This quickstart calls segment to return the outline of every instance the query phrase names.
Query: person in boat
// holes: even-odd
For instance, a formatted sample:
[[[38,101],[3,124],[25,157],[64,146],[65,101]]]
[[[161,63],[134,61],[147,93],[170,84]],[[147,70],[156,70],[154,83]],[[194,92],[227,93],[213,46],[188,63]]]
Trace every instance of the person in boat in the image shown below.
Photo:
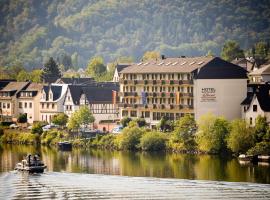
[[[27,162],[30,167],[31,161],[31,154],[30,154],[28,155],[27,156]]]

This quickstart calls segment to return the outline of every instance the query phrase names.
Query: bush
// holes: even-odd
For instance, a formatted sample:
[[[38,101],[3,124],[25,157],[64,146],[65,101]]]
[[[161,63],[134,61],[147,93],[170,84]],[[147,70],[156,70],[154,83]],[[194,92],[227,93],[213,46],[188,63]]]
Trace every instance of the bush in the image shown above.
[[[34,123],[32,127],[31,132],[33,134],[37,134],[41,135],[43,133],[42,124],[39,122],[35,123]]]
[[[68,139],[68,134],[66,132],[54,130],[50,130],[50,131],[43,132],[43,134],[41,136],[41,143],[44,144],[50,145],[54,145],[61,141],[61,140],[65,140]]]
[[[163,133],[157,132],[148,132],[142,136],[140,140],[140,146],[142,150],[147,151],[156,151],[165,150],[166,146],[166,137]]]
[[[1,138],[4,134],[4,130],[3,127],[0,127],[0,136]]]
[[[99,147],[107,149],[114,149],[116,146],[114,141],[115,141],[116,136],[112,134],[109,134],[104,136],[99,140],[98,145]]]
[[[132,121],[132,119],[128,117],[124,117],[120,122],[121,123],[123,127],[127,127],[130,121]]]
[[[144,118],[140,118],[136,119],[136,120],[138,127],[144,127],[146,124],[146,122]]]
[[[228,147],[229,148],[234,152],[239,153],[244,153],[254,145],[255,141],[255,135],[254,130],[250,127],[248,125],[245,120],[238,120],[240,119],[232,121],[231,125],[231,129],[227,139]]]
[[[18,123],[26,123],[27,121],[27,115],[25,112],[24,114],[20,114],[17,120]]]
[[[137,127],[132,127],[130,128],[128,127],[123,130],[122,137],[121,137],[117,139],[122,139],[119,142],[119,148],[125,150],[135,150],[139,148],[140,139],[143,133],[143,130]]]
[[[36,134],[32,134],[28,132],[18,133],[17,131],[13,130],[6,130],[2,136],[1,139],[3,143],[8,143],[25,144],[35,144],[39,143],[39,136]]]
[[[254,147],[250,148],[247,152],[248,155],[270,155],[270,142],[262,141],[264,142],[257,143]]]

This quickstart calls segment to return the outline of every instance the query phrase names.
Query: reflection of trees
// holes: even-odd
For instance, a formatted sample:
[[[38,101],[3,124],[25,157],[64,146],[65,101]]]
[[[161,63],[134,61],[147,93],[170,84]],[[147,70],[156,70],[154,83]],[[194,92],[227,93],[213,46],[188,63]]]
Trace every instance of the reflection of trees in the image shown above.
[[[199,162],[196,164],[195,169],[196,177],[197,179],[208,180],[227,180],[228,178],[228,176],[226,168],[227,159],[216,156],[204,155],[200,155],[199,158]]]

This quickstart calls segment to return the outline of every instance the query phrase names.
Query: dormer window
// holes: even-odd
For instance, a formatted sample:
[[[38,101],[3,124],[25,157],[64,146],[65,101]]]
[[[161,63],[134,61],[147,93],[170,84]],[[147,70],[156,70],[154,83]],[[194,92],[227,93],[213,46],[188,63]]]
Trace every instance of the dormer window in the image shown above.
[[[253,105],[253,112],[257,112],[257,105]]]

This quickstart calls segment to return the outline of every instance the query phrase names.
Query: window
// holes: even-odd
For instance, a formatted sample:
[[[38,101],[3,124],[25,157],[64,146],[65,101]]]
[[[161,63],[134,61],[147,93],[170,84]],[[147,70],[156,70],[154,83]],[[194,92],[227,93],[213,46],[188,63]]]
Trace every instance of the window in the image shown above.
[[[257,112],[257,105],[253,105],[253,112]]]
[[[22,108],[22,102],[19,102],[19,108]]]
[[[250,125],[252,125],[252,117],[250,117]]]
[[[29,103],[29,108],[32,108],[32,102]]]
[[[25,102],[24,105],[25,108],[27,108],[27,102]]]
[[[47,108],[49,108],[49,103],[47,103]],[[46,118],[46,120],[47,120],[47,119]]]
[[[2,108],[2,103],[0,101],[0,108]]]
[[[150,112],[149,111],[145,111],[145,113],[144,117],[146,118],[150,118]]]
[[[52,104],[52,108],[53,110],[55,105],[53,104]]]
[[[7,103],[7,107],[9,110],[10,106],[10,103]]]
[[[6,104],[4,102],[3,104],[3,108],[6,108]]]
[[[122,116],[128,116],[128,111],[127,110],[123,110],[122,112]]]
[[[41,104],[43,110],[44,107],[44,103]]]
[[[137,117],[137,111],[131,111],[131,117]]]

